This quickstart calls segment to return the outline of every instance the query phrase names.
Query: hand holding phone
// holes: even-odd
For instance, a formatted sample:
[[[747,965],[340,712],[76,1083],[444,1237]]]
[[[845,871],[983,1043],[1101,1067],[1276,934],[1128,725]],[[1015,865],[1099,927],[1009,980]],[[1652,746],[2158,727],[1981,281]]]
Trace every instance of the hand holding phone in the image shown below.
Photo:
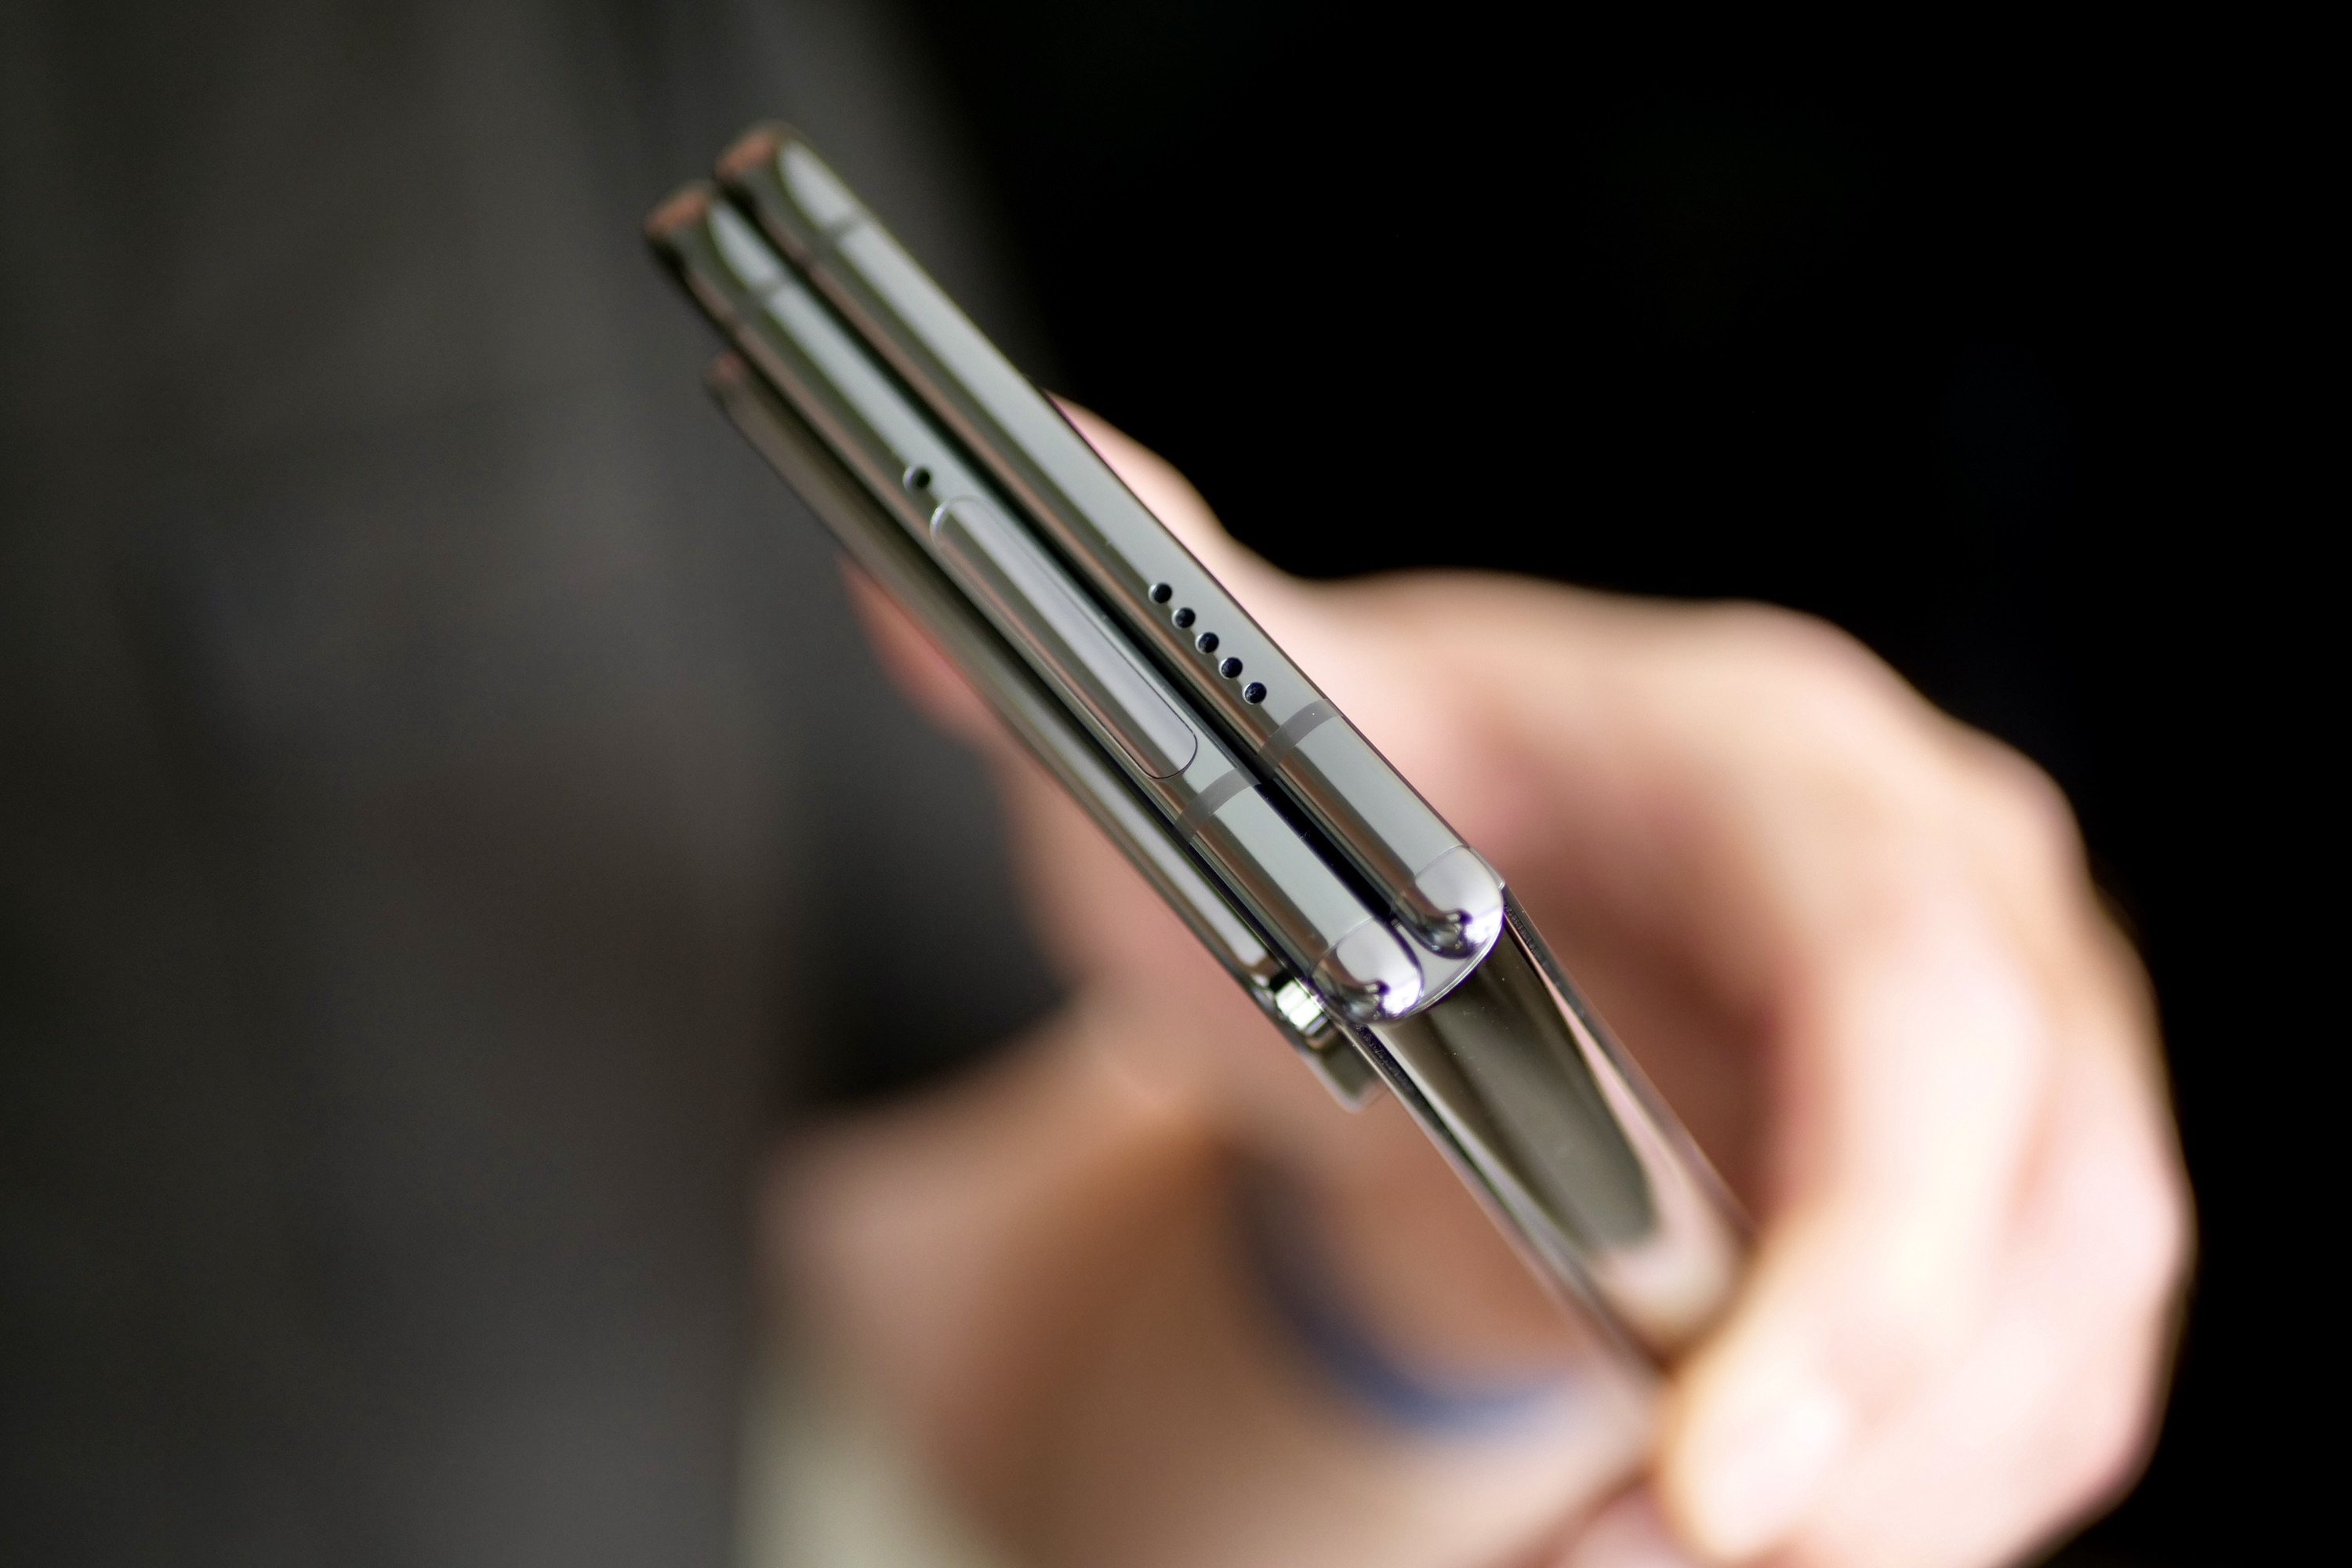
[[[656,214],[657,236],[749,359],[718,375],[730,411],[968,679],[1076,802],[1342,1098],[1361,1101],[1360,1053],[1582,1320],[1616,1386],[1642,1394],[1645,1359],[1688,1343],[1722,1305],[1731,1223],[1695,1153],[1591,1017],[1516,904],[1482,902],[1473,865],[1499,864],[1594,957],[1685,1101],[1738,1100],[1712,1122],[1727,1148],[1748,1128],[1756,1186],[1776,1214],[1754,1280],[1672,1384],[1660,1479],[1684,1537],[1727,1557],[1795,1539],[1825,1561],[1993,1562],[2113,1480],[2143,1425],[2180,1256],[2183,1208],[2131,969],[2086,892],[2062,807],[2021,763],[1935,715],[1856,649],[1817,626],[1762,611],[1645,609],[1525,584],[1463,580],[1249,595],[1158,533],[1184,499],[1097,489],[1057,417],[972,358],[853,198],[768,132],[721,161],[750,220],[692,191]],[[1370,1300],[1417,1300],[1390,1327],[1503,1300],[1446,1252],[1459,1228],[1350,1184],[1393,1145],[1359,1122],[1355,1140],[1261,1139],[1265,1157],[1322,1173],[1332,1226],[1392,1262],[1355,1272]],[[1567,1430],[1486,1460],[1432,1506],[1448,1542],[1574,1510],[1635,1458],[1615,1422],[1603,1466],[1569,1463]],[[1087,1027],[1121,1037],[1233,1038],[1130,947],[1080,963],[1118,1003]],[[1083,876],[1048,901],[1048,922],[1096,942],[1137,920],[1095,902]],[[1265,1132],[1254,1068],[1199,1079],[1213,1119]],[[1051,833],[1031,846],[1045,879],[1084,864]],[[1209,647],[1184,614],[1199,602],[1248,656]],[[1421,826],[1391,760],[1454,820]],[[2066,1453],[2020,1468],[2011,1446],[2056,1435]],[[1305,754],[1314,732],[1362,750]],[[1278,1466],[1255,1481],[1295,1498]]]
[[[1666,1519],[1685,1540],[1732,1555],[1777,1538],[1832,1564],[2002,1563],[2098,1506],[2137,1468],[2158,1406],[2188,1242],[2186,1196],[2157,1070],[2144,983],[2094,900],[2046,788],[2008,753],[1933,713],[1850,644],[1800,618],[1747,607],[1682,609],[1487,577],[1304,584],[1232,556],[1173,472],[1114,434],[1086,425],[1129,480],[1461,828],[1493,854],[1722,1170],[1762,1217],[1759,1270],[1720,1331],[1675,1371],[1655,1461]],[[1089,989],[1184,998],[1184,1020],[1116,1012],[1093,1046],[1213,1100],[1201,1113],[1263,1159],[1288,1157],[1317,1194],[1360,1312],[1439,1378],[1508,1377],[1570,1355],[1513,1273],[1452,1248],[1471,1236],[1405,1127],[1338,1116],[1266,1058],[1213,966],[1172,970],[1158,910],[1001,738],[982,709],[905,626],[883,632],[893,668],[943,721],[996,749],[1027,877],[1045,881],[1054,950]],[[1559,1521],[1562,1564],[1596,1500],[1565,1443],[1524,1470],[1487,1451],[1489,1492],[1461,1487],[1461,1515],[1395,1561],[1451,1561],[1431,1537],[1473,1543],[1497,1515]],[[1476,706],[1421,701],[1442,662],[1514,676]],[[1340,1562],[1381,1560],[1328,1491],[1320,1527]],[[1652,1528],[1638,1505],[1607,1521],[1618,1547]]]

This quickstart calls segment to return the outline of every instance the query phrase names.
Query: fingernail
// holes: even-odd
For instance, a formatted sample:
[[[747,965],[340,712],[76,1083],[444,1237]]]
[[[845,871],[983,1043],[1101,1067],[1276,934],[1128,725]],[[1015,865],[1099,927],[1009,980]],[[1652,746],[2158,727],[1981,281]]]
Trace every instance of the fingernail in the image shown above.
[[[1778,1542],[1801,1519],[1850,1437],[1850,1419],[1844,1401],[1824,1386],[1792,1389],[1710,1442],[1697,1444],[1685,1492],[1686,1523],[1710,1554],[1735,1560],[1745,1559]]]

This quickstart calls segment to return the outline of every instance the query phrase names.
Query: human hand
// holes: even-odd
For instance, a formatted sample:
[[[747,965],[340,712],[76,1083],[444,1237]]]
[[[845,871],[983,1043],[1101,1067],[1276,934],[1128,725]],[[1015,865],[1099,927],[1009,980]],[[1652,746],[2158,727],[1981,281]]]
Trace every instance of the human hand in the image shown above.
[[[1675,1536],[1706,1560],[1832,1564],[1988,1564],[2011,1560],[2114,1493],[2136,1468],[2154,1422],[2189,1242],[2187,1194],[2168,1123],[2145,979],[2097,902],[2063,799],[2029,763],[1933,710],[1859,647],[1820,623],[1755,606],[1667,607],[1493,577],[1429,575],[1321,587],[1282,577],[1224,538],[1192,489],[1150,453],[1081,416],[1087,437],[1353,721],[1511,882],[1567,963],[1761,1222],[1754,1264],[1726,1317],[1674,1372],[1653,1459],[1654,1489]],[[1313,1194],[1362,1313],[1400,1356],[1454,1376],[1545,1365],[1570,1343],[1550,1307],[1401,1113],[1338,1114],[1223,975],[906,622],[868,592],[863,605],[885,657],[927,708],[997,759],[1041,929],[1093,1013],[1092,1037],[1163,1094],[1196,1107],[1230,1147],[1284,1169]],[[1583,1514],[1621,1475],[1607,1462],[1532,1469],[1519,1500],[1461,1525],[1465,1541]]]

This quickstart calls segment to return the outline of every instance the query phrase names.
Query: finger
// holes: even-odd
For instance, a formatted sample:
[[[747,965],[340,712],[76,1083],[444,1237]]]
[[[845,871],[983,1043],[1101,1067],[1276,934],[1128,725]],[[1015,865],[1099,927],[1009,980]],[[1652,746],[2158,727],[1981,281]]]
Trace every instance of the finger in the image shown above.
[[[1796,1558],[1810,1563],[1917,1568],[2010,1560],[2082,1518],[2119,1489],[2145,1457],[2189,1244],[2185,1180],[2145,1062],[2138,1023],[2106,995],[2086,994],[2058,1073],[2042,1141],[1993,1310],[1967,1351],[1861,1443],[1793,1540]]]
[[[1057,405],[1094,450],[1147,508],[1222,580],[1236,564],[1245,573],[1267,569],[1226,533],[1203,498],[1171,464],[1087,408],[1067,400],[1056,399]]]
[[[1698,1545],[1726,1559],[1754,1554],[1792,1530],[1851,1446],[1875,1417],[1959,1352],[1985,1311],[2013,1214],[2054,1043],[2048,996],[1958,825],[1971,809],[1899,687],[1801,661],[1781,669],[1751,659],[1724,690],[1696,703],[1719,720],[1705,742],[1724,749],[1675,765],[1712,784],[1684,804],[1702,819],[1682,830],[1683,877],[1765,955],[1764,1007],[1780,1063],[1784,1195],[1734,1315],[1683,1376],[1664,1448],[1662,1484],[1670,1508]]]
[[[2032,1125],[2047,1040],[2015,965],[2003,963],[1981,935],[1922,917],[1872,954],[1844,954],[1845,973],[1819,978],[1826,996],[1813,1020],[1818,1096],[1830,1102],[1814,1121],[1824,1149],[1811,1186],[1769,1233],[1736,1316],[1684,1376],[1665,1456],[1663,1483],[1681,1521],[1703,1548],[1729,1560],[1755,1554],[1794,1527],[1865,1424],[1955,1352],[1984,1310],[2014,1196],[2020,1124]]]
[[[2146,1423],[2147,1404],[2112,1394],[2144,1388],[2162,1356],[2152,1321],[2170,1286],[2146,1286],[2129,1308],[2082,1280],[2048,1284],[2067,1267],[2065,1248],[2042,1268],[2043,1294],[2018,1305],[2016,1237],[2044,1136],[2075,1139],[2095,1125],[2166,1148],[2148,1026],[2129,968],[2085,896],[2078,847],[2052,791],[2001,783],[1999,769],[1958,769],[1946,799],[1914,800],[1910,857],[1891,838],[1841,875],[1864,899],[1811,929],[1810,967],[1782,1044],[1795,1070],[1790,1133],[1803,1142],[1790,1209],[1772,1228],[1738,1314],[1684,1378],[1662,1479],[1678,1521],[1701,1547],[1725,1559],[1748,1556],[1788,1537],[1877,1452],[1902,1453],[1868,1492],[1916,1531],[1831,1561],[1890,1562],[1899,1544],[2032,1533],[2095,1491],[2097,1479],[2053,1458],[2024,1469],[1985,1468],[1976,1491],[1945,1486],[1965,1456],[1923,1452],[1939,1442],[2016,1453],[2036,1435],[2069,1432],[2068,1453],[2112,1457]],[[2110,1162],[2105,1176],[2160,1215],[2180,1208],[2162,1159]],[[2095,1107],[2058,1083],[2083,1058],[2107,1063],[2119,1083]],[[2072,1322],[2083,1340],[2053,1358],[2046,1334]],[[1967,1494],[1966,1528],[1936,1500]],[[1806,902],[1832,916],[1841,900],[1815,892]],[[1876,904],[1876,931],[1851,920]]]
[[[1009,744],[1009,738],[985,701],[944,651],[897,601],[860,568],[845,557],[840,566],[851,605],[883,668],[904,695],[938,725],[976,746],[994,748]]]

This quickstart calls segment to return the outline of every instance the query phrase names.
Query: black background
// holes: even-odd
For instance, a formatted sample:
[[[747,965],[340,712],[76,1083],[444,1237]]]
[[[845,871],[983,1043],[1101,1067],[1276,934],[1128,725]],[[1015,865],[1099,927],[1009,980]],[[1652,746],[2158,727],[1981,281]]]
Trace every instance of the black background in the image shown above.
[[[2319,526],[2276,470],[2295,445],[2291,366],[2304,326],[2289,305],[2298,106],[2283,43],[2247,60],[2217,37],[1969,21],[1880,36],[1654,13],[1642,32],[1478,4],[1399,13],[1308,3],[929,3],[922,8],[1042,301],[1053,357],[1030,368],[1176,461],[1240,537],[1292,571],[1329,576],[1432,563],[1497,567],[1653,595],[1760,597],[1822,614],[1861,636],[1937,703],[2023,748],[2075,802],[2100,878],[2156,973],[2202,1227],[2200,1279],[2168,1425],[2147,1479],[2066,1560],[2161,1563],[2234,1561],[2294,1531],[2303,1436],[2280,1425],[2311,1267],[2291,1245],[2291,1146],[2266,1086],[2315,1060],[2305,1022],[2302,888],[2321,837],[2295,754],[2317,626],[2297,538]]]

